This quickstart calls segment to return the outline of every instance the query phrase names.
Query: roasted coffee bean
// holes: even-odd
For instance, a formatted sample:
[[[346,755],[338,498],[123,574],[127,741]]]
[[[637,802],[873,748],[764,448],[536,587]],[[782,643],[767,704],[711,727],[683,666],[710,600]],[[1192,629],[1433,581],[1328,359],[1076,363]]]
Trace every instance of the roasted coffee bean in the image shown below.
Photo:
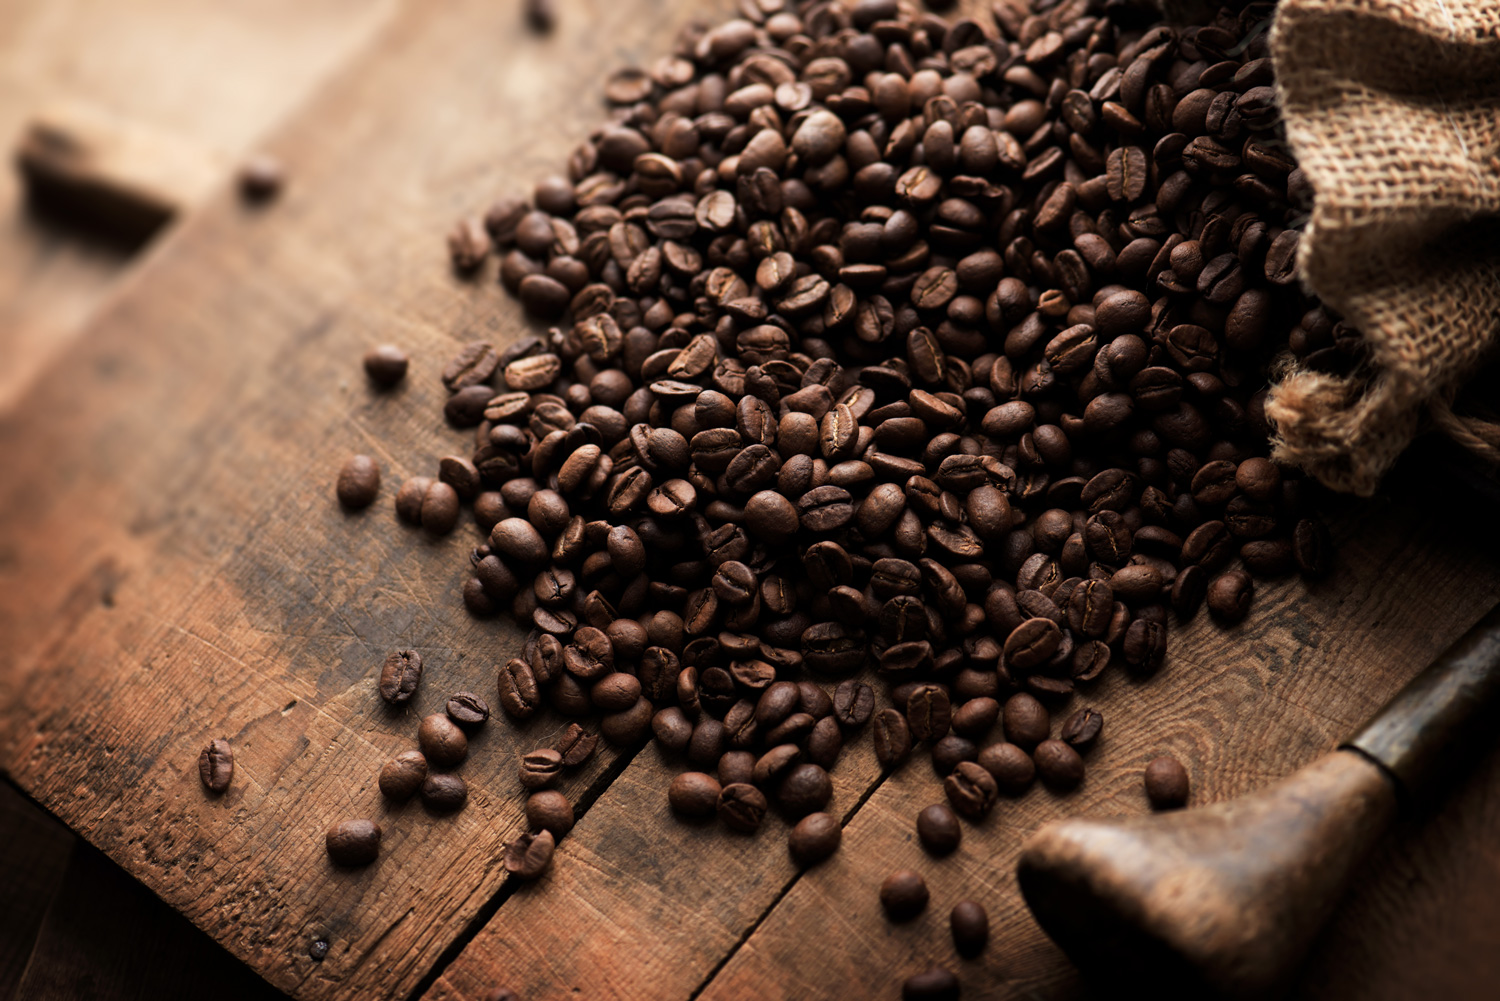
[[[598,744],[598,736],[585,730],[574,722],[568,728],[555,748],[563,757],[563,766],[570,768],[578,767],[591,757]]]
[[[421,681],[423,665],[421,655],[413,650],[397,650],[389,654],[383,665],[378,687],[379,693],[384,701],[393,706],[404,704],[410,700]]]
[[[972,761],[976,758],[978,749],[972,741],[953,733],[938,740],[933,746],[930,755],[934,770],[941,776],[949,775],[962,761]]]
[[[378,785],[383,795],[401,803],[408,800],[420,790],[428,774],[428,762],[420,751],[409,750],[400,753],[385,763],[379,775]]]
[[[1189,795],[1189,776],[1183,765],[1175,758],[1168,756],[1157,756],[1147,764],[1144,774],[1145,790],[1152,808],[1158,810],[1176,809],[1185,805]]]
[[[198,760],[198,768],[200,780],[206,789],[213,793],[223,793],[228,787],[232,779],[234,767],[234,759],[232,747],[226,739],[214,738],[201,751]]]
[[[929,900],[929,892],[924,879],[915,871],[905,869],[892,872],[882,883],[879,889],[879,898],[882,906],[889,919],[896,922],[905,922],[913,919],[925,909]]]
[[[524,832],[505,846],[503,857],[504,868],[510,874],[522,880],[534,880],[543,874],[550,864],[555,851],[555,838],[549,830]]]
[[[1253,583],[1249,575],[1241,571],[1232,570],[1218,576],[1208,586],[1206,598],[1209,611],[1217,620],[1226,624],[1238,623],[1246,617],[1253,592]]]
[[[448,717],[461,726],[472,729],[481,725],[489,718],[490,710],[487,702],[478,695],[468,692],[459,692],[449,697],[445,709]]]
[[[718,798],[717,811],[724,824],[732,830],[742,833],[753,833],[763,821],[767,808],[767,802],[763,793],[752,785],[741,783],[732,783],[723,787]]]
[[[1033,753],[1037,774],[1047,786],[1059,791],[1068,791],[1080,784],[1084,776],[1084,764],[1076,748],[1061,740],[1048,739],[1040,743]]]
[[[1103,726],[1103,715],[1091,708],[1084,708],[1077,711],[1062,725],[1060,739],[1073,747],[1081,753],[1091,749],[1097,741]]]
[[[422,801],[429,809],[439,812],[450,812],[459,810],[467,803],[468,791],[466,783],[459,776],[449,773],[430,773],[424,781],[421,788]]]
[[[944,781],[944,790],[955,810],[971,820],[979,820],[986,816],[993,805],[998,792],[997,782],[984,767],[973,761],[962,761]]]
[[[988,941],[989,933],[989,920],[987,912],[981,904],[972,900],[964,900],[954,905],[950,913],[950,928],[956,950],[962,957],[972,959],[982,953]]]
[[[938,857],[949,854],[957,849],[962,839],[962,830],[957,816],[951,808],[944,804],[933,804],[923,809],[918,815],[916,824],[919,841],[928,852]]]
[[[537,683],[531,667],[527,662],[518,658],[511,658],[499,671],[499,697],[502,708],[513,719],[527,719],[535,712],[539,704],[539,692]]]
[[[525,753],[521,759],[519,769],[519,779],[523,788],[534,791],[550,787],[560,778],[565,758],[557,749],[544,748]]]
[[[400,383],[408,370],[409,360],[406,354],[397,346],[390,344],[384,344],[371,348],[363,357],[363,367],[369,380],[379,388],[388,389]]]
[[[781,780],[777,795],[778,804],[789,816],[798,817],[824,807],[832,796],[831,781],[825,769],[807,761],[789,768]]]
[[[1007,741],[1024,749],[1034,748],[1050,735],[1050,717],[1045,707],[1034,697],[1025,693],[1020,693],[1010,697],[1004,705],[1003,714],[1003,727]]]
[[[379,824],[365,819],[343,820],[329,827],[325,835],[326,850],[332,862],[336,865],[346,867],[356,867],[370,864],[378,856],[382,832]]]
[[[339,472],[336,485],[336,493],[339,501],[344,507],[354,510],[368,507],[378,495],[380,484],[380,470],[374,460],[367,455],[357,454],[348,459]]]
[[[875,698],[873,690],[868,684],[851,678],[840,683],[835,690],[833,698],[833,712],[841,727],[852,730],[863,726],[873,716],[875,705]]]
[[[467,755],[468,741],[462,729],[445,714],[431,714],[423,719],[418,729],[418,742],[427,760],[440,767],[453,767],[462,762]]]
[[[1057,622],[1046,618],[1035,617],[1024,620],[1006,639],[1004,646],[1005,664],[1015,671],[1029,671],[1041,666],[1056,652],[1062,640],[1062,634]]]
[[[808,814],[794,826],[789,836],[789,850],[794,862],[805,869],[830,857],[839,847],[842,836],[842,830],[838,820],[828,813],[819,811]]]
[[[934,742],[944,737],[949,730],[951,719],[951,705],[947,690],[938,685],[920,685],[909,697],[907,703],[907,721],[912,738],[919,741]]]
[[[532,792],[525,802],[525,812],[528,823],[533,829],[550,831],[556,838],[564,837],[574,826],[574,812],[572,806],[560,791],[549,789]]]
[[[960,996],[960,985],[956,975],[944,967],[934,966],[926,970],[907,978],[902,985],[902,1001],[957,1001]]]
[[[1035,776],[1035,766],[1030,755],[1022,748],[1015,744],[1002,742],[988,746],[979,752],[977,762],[993,776],[999,791],[1008,795],[1018,795],[1029,787]]]
[[[998,720],[1001,708],[999,702],[993,698],[982,696],[965,701],[952,715],[951,725],[954,732],[966,738],[978,738],[988,733]]]
[[[714,777],[701,772],[685,772],[675,776],[669,787],[668,796],[672,809],[683,816],[701,818],[713,816],[717,810],[722,786]]]
[[[886,709],[874,714],[874,746],[877,760],[884,769],[893,769],[899,767],[909,757],[912,747],[912,737],[905,716],[897,709]]]

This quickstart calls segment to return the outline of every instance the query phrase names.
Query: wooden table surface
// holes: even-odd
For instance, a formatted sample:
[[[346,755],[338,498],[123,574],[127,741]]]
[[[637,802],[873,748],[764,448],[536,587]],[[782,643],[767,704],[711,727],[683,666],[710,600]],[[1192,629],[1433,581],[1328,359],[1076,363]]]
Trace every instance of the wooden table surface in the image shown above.
[[[544,880],[519,888],[505,881],[497,854],[523,823],[514,759],[562,729],[556,716],[487,725],[463,768],[472,800],[452,818],[383,803],[373,781],[382,761],[414,742],[415,721],[461,687],[492,693],[496,668],[519,644],[513,626],[470,619],[457,599],[473,524],[436,543],[396,523],[389,502],[397,484],[468,441],[441,423],[438,371],[457,345],[480,334],[502,342],[530,328],[492,279],[461,283],[449,272],[441,239],[453,217],[553,170],[602,114],[598,87],[607,66],[653,59],[687,18],[724,9],[701,0],[569,0],[553,36],[522,32],[514,5],[454,0],[439,8],[411,0],[374,13],[365,43],[267,141],[292,170],[283,198],[262,210],[245,209],[226,191],[183,219],[0,418],[0,685],[0,767],[30,796],[278,988],[298,998],[478,998],[500,983],[528,998],[894,997],[900,978],[935,961],[955,964],[969,997],[1074,997],[1084,992],[1068,964],[1028,918],[1010,873],[1021,839],[1053,816],[1144,812],[1139,770],[1151,755],[1173,752],[1189,765],[1196,803],[1237,795],[1289,772],[1333,745],[1497,600],[1500,569],[1470,531],[1404,491],[1344,510],[1335,521],[1338,572],[1311,589],[1294,580],[1261,587],[1250,621],[1226,633],[1200,620],[1175,633],[1167,667],[1147,684],[1111,676],[1087,696],[1108,720],[1082,789],[1064,798],[1039,789],[996,810],[949,860],[931,861],[915,845],[913,815],[942,792],[923,756],[883,778],[864,738],[853,740],[832,775],[845,844],[831,862],[799,875],[788,860],[779,819],[751,838],[672,820],[664,789],[678,766],[656,751],[602,753],[564,788],[583,813]],[[1409,820],[1384,842],[1313,956],[1301,992],[1318,998],[1484,997],[1499,973],[1500,756],[1489,752],[1435,814]],[[334,871],[322,851],[322,830],[345,816],[374,816],[387,831],[381,859],[364,871]],[[934,901],[921,921],[893,927],[880,916],[874,889],[886,871],[905,865],[926,873]],[[429,667],[414,706],[394,714],[373,693],[384,651],[398,645],[421,649]],[[332,478],[344,456],[359,449],[379,458],[386,480],[379,504],[350,516],[333,501]],[[966,895],[988,906],[995,932],[981,960],[956,962],[946,932],[946,909]],[[357,366],[363,348],[387,339],[406,346],[413,372],[396,394],[372,395]],[[236,745],[236,781],[223,798],[206,797],[196,777],[196,751],[213,735]]]

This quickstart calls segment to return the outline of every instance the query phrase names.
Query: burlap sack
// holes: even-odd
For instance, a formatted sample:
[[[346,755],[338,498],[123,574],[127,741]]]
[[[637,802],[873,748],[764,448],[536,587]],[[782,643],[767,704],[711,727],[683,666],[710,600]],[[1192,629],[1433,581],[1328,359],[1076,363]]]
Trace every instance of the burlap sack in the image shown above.
[[[1280,0],[1271,41],[1288,140],[1314,191],[1314,207],[1299,249],[1299,268],[1307,285],[1362,333],[1372,352],[1367,369],[1347,378],[1288,368],[1270,394],[1266,412],[1277,424],[1274,458],[1303,468],[1334,488],[1366,495],[1419,431],[1434,425],[1490,460],[1500,462],[1500,427],[1490,406],[1500,397],[1500,385],[1474,386],[1455,410],[1455,393],[1492,353],[1500,336],[1500,27],[1500,0]]]

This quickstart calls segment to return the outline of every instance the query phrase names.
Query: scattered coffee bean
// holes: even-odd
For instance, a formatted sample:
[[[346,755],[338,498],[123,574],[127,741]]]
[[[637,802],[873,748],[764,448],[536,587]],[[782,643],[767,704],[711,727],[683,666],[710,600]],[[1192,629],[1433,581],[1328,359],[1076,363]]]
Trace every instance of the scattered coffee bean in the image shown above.
[[[519,778],[523,788],[534,791],[547,788],[555,784],[560,777],[564,762],[564,756],[558,751],[551,748],[544,748],[528,752],[522,756],[519,768]]]
[[[1093,747],[1102,731],[1103,715],[1092,708],[1084,708],[1076,711],[1064,724],[1059,737],[1082,754]]]
[[[384,663],[378,686],[379,693],[384,701],[393,706],[403,705],[411,699],[421,681],[423,665],[421,655],[413,650],[397,650],[389,654]]]
[[[1253,582],[1248,574],[1237,570],[1231,570],[1215,578],[1209,585],[1207,591],[1207,604],[1211,615],[1226,625],[1241,622],[1247,614],[1253,591]]]
[[[205,788],[214,793],[223,793],[228,787],[232,779],[234,767],[234,759],[232,747],[226,739],[214,738],[199,752],[198,767],[200,779]]]
[[[400,753],[385,763],[379,775],[378,786],[383,795],[401,803],[408,800],[420,790],[428,774],[428,764],[425,756],[419,751],[409,750]]]
[[[458,725],[470,729],[478,728],[489,718],[490,710],[487,701],[472,692],[459,692],[449,697],[445,709],[449,718]]]
[[[917,831],[920,842],[927,851],[934,855],[940,856],[949,854],[958,848],[962,837],[961,825],[957,816],[951,808],[943,804],[933,804],[923,809],[917,816]]]
[[[341,505],[352,510],[368,507],[378,495],[380,484],[380,470],[374,460],[367,455],[357,454],[348,459],[340,470],[336,485],[336,494]]]
[[[369,864],[378,856],[382,832],[379,824],[365,819],[343,820],[328,828],[325,837],[326,850],[332,862],[336,865],[346,867],[356,867]]]
[[[672,809],[683,816],[699,818],[713,816],[718,809],[719,799],[723,787],[713,776],[700,772],[685,772],[676,776],[669,786],[668,797]]]
[[[987,912],[983,906],[972,900],[964,900],[954,905],[950,913],[950,927],[956,950],[961,957],[972,959],[982,953],[987,943],[989,935],[989,920]]]
[[[842,835],[842,829],[837,819],[827,813],[819,811],[811,813],[801,819],[793,828],[789,836],[789,851],[795,863],[804,868],[814,865],[830,857],[839,847]]]
[[[960,997],[960,984],[955,974],[943,967],[934,966],[927,970],[909,977],[902,985],[902,1001],[957,1001]]]
[[[555,838],[549,830],[524,832],[506,846],[504,852],[504,866],[507,872],[523,880],[535,880],[550,866],[555,850]]]
[[[1020,693],[1010,697],[1005,704],[1003,714],[1003,727],[1008,741],[1024,749],[1034,748],[1050,735],[1050,717],[1046,709],[1034,696],[1024,693]]]
[[[732,783],[723,787],[718,798],[717,813],[728,828],[743,833],[753,833],[763,821],[768,805],[764,794],[752,785],[744,783]]]
[[[1061,740],[1049,739],[1040,743],[1033,753],[1036,771],[1045,785],[1057,791],[1068,791],[1074,789],[1082,782],[1084,775],[1084,765],[1078,750]]]
[[[1012,796],[1021,794],[1030,786],[1036,775],[1036,767],[1030,755],[1022,748],[1016,744],[1001,742],[989,746],[980,751],[976,762],[988,771],[996,782],[998,791]]]
[[[421,793],[424,804],[434,811],[443,812],[452,812],[460,809],[466,804],[468,797],[468,789],[466,783],[459,776],[449,773],[430,773],[422,784]]]
[[[459,764],[467,757],[468,741],[462,729],[446,714],[431,714],[422,720],[418,729],[418,743],[428,761],[440,768],[451,768]]]
[[[574,822],[573,808],[562,793],[556,790],[544,789],[533,793],[526,799],[525,812],[529,825],[534,829],[550,831],[556,838],[562,838],[572,829]]]
[[[383,344],[370,349],[363,358],[363,366],[369,380],[376,386],[382,389],[388,389],[400,383],[408,370],[409,358],[399,347],[389,344]]]
[[[929,893],[925,880],[913,870],[897,870],[889,875],[882,883],[879,892],[880,903],[891,921],[904,922],[913,919],[928,905]]]
[[[1149,762],[1144,773],[1146,794],[1153,809],[1164,810],[1180,808],[1186,804],[1189,794],[1189,776],[1183,765],[1175,758],[1168,756],[1158,756]]]
[[[949,801],[958,812],[970,820],[982,820],[993,806],[998,792],[998,786],[993,776],[977,762],[965,761],[960,763],[944,781],[944,789]]]

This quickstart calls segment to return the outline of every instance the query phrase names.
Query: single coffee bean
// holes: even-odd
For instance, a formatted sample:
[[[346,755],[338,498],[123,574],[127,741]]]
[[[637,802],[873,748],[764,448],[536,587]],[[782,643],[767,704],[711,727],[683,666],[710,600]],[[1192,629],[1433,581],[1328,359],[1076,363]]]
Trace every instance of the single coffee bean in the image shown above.
[[[408,800],[420,790],[428,774],[428,764],[424,754],[415,750],[408,750],[400,753],[385,763],[379,775],[378,786],[383,795],[401,803]]]
[[[951,706],[947,690],[940,685],[921,685],[910,694],[907,703],[907,717],[908,727],[914,740],[934,742],[946,736],[951,723]]]
[[[935,771],[941,776],[946,776],[954,770],[960,762],[976,760],[978,750],[975,744],[966,738],[950,733],[934,744],[931,751],[931,760]]]
[[[452,531],[456,524],[461,510],[460,499],[456,490],[449,484],[439,480],[431,482],[422,498],[419,517],[422,528],[430,534],[440,536]]]
[[[445,708],[448,717],[461,726],[470,729],[476,728],[481,725],[489,718],[490,710],[486,701],[476,694],[469,692],[458,692],[448,698]]]
[[[1104,721],[1102,714],[1092,708],[1084,708],[1077,711],[1063,724],[1059,738],[1082,753],[1093,747],[1102,731]]]
[[[555,850],[555,840],[550,831],[543,830],[534,832],[524,832],[505,846],[503,858],[506,871],[518,878],[529,881],[538,878],[549,866]]]
[[[869,721],[874,712],[875,700],[873,689],[867,684],[851,678],[840,683],[835,690],[833,698],[833,712],[840,725],[849,730],[857,729]]]
[[[767,808],[767,802],[763,793],[752,785],[741,783],[733,783],[723,787],[718,798],[717,811],[727,827],[741,833],[753,833],[763,821]]]
[[[840,846],[842,835],[842,829],[837,819],[828,813],[819,811],[808,814],[794,826],[789,836],[789,851],[794,862],[801,867],[810,867],[830,857]]]
[[[713,816],[717,810],[722,787],[714,777],[702,772],[684,772],[674,777],[669,787],[668,794],[669,803],[674,811],[685,817],[702,818]]]
[[[962,832],[958,817],[949,806],[942,804],[933,804],[923,809],[917,816],[917,831],[919,840],[924,848],[933,855],[940,856],[949,854],[958,848],[962,838]]]
[[[986,816],[993,805],[998,792],[998,786],[995,780],[985,768],[973,761],[962,761],[944,781],[944,789],[949,801],[959,813],[971,820],[979,820]]]
[[[422,751],[428,760],[439,767],[455,767],[467,757],[468,741],[463,731],[446,714],[431,714],[422,720],[418,730],[418,741]]]
[[[336,493],[339,501],[343,506],[352,510],[368,507],[378,495],[380,484],[380,470],[374,460],[366,455],[358,454],[349,458],[342,467],[337,478]]]
[[[563,837],[572,829],[574,822],[574,812],[572,806],[561,792],[551,789],[533,792],[526,800],[525,811],[528,823],[534,829],[550,831],[557,839]]]
[[[989,938],[989,920],[987,912],[981,904],[972,900],[963,900],[954,905],[950,913],[950,927],[956,950],[960,956],[970,959],[975,958],[983,952]]]
[[[1248,574],[1237,570],[1231,570],[1215,578],[1207,587],[1207,603],[1210,614],[1225,625],[1241,622],[1247,614],[1253,591],[1253,583]]]
[[[499,671],[499,700],[504,711],[513,719],[527,719],[536,711],[540,701],[539,690],[532,668],[526,661],[519,658],[511,658]]]
[[[891,921],[904,922],[913,919],[925,909],[929,900],[929,892],[924,879],[915,871],[905,869],[892,872],[882,883],[879,890],[879,898],[882,906]]]
[[[1014,796],[1024,792],[1031,784],[1035,777],[1036,771],[1034,762],[1024,749],[1015,744],[1002,742],[991,745],[981,750],[976,761],[992,775],[1000,792]]]
[[[421,788],[422,800],[427,807],[438,812],[451,812],[460,809],[466,804],[468,797],[467,785],[459,776],[449,773],[430,773],[424,781]]]
[[[1024,620],[1006,639],[1004,645],[1005,661],[1008,667],[1020,671],[1029,671],[1042,665],[1056,652],[1062,640],[1062,635],[1058,623],[1048,618],[1035,617]]]
[[[905,716],[897,709],[885,709],[874,715],[873,738],[876,757],[882,768],[891,769],[899,767],[909,757],[912,747],[912,738]]]
[[[327,853],[334,864],[345,867],[356,867],[369,864],[378,856],[382,832],[379,824],[365,819],[343,820],[329,827],[325,835],[325,842]]]
[[[1020,693],[1010,697],[1005,704],[1003,712],[1003,727],[1007,741],[1024,749],[1033,748],[1050,735],[1050,717],[1046,709],[1035,697],[1025,693]]]
[[[371,348],[363,357],[363,367],[370,381],[379,388],[387,389],[399,384],[406,374],[409,363],[408,357],[399,347],[389,344],[384,344]]]
[[[228,787],[232,779],[234,767],[234,759],[232,747],[226,739],[214,738],[201,750],[198,761],[198,767],[200,779],[205,788],[214,793],[223,793]]]
[[[383,700],[391,705],[403,705],[411,699],[421,681],[423,663],[420,654],[413,650],[397,650],[389,654],[384,663],[378,685],[378,691]]]
[[[563,765],[567,768],[575,768],[583,764],[592,756],[599,742],[598,735],[586,731],[578,724],[572,723],[554,748],[563,756]]]
[[[1168,756],[1158,756],[1149,762],[1144,773],[1146,794],[1153,809],[1164,810],[1180,808],[1186,804],[1189,794],[1189,776],[1183,765],[1175,758]]]
[[[533,791],[547,788],[555,784],[560,777],[564,762],[564,756],[554,748],[532,750],[521,757],[519,769],[519,779],[523,788]]]
[[[943,967],[933,966],[927,970],[909,977],[902,985],[902,1001],[958,1001],[960,994],[960,984],[955,974]]]
[[[1039,744],[1033,753],[1037,773],[1047,787],[1060,791],[1068,791],[1080,784],[1084,776],[1084,765],[1081,757],[1072,746],[1060,740],[1050,739]]]
[[[781,781],[777,794],[778,803],[789,816],[798,817],[824,808],[832,796],[832,785],[826,769],[807,761],[789,768]]]

